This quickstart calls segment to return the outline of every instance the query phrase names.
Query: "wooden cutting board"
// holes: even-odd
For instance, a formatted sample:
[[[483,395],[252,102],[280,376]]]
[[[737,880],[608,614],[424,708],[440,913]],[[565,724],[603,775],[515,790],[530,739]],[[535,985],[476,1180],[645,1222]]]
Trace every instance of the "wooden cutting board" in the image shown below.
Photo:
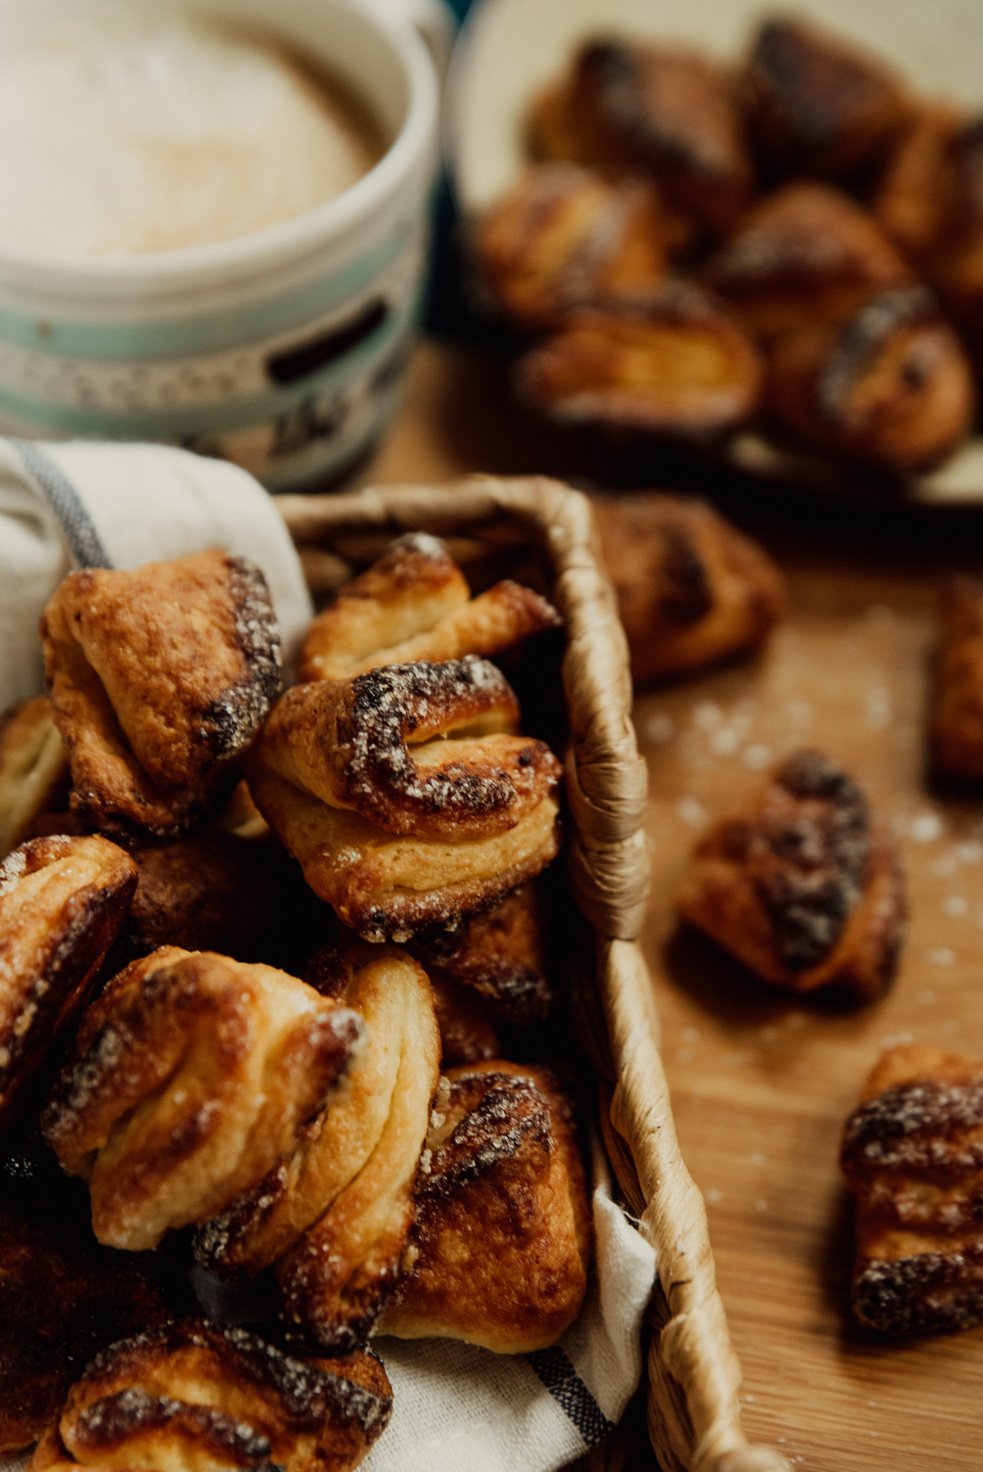
[[[749,1439],[774,1444],[803,1472],[977,1472],[983,1465],[983,1329],[917,1342],[884,1343],[853,1328],[844,1308],[851,1253],[849,1210],[837,1171],[838,1137],[865,1075],[884,1045],[913,1038],[983,1057],[983,802],[934,793],[924,773],[924,727],[936,597],[941,580],[954,569],[983,571],[983,511],[907,511],[891,499],[858,510],[730,485],[725,510],[777,555],[789,579],[790,614],[763,657],[687,683],[638,694],[634,718],[652,779],[648,821],[654,888],[644,941],[663,1021],[663,1048],[684,1156],[706,1197],[721,1289],[744,1374],[744,1422]],[[801,745],[816,745],[844,763],[898,830],[906,869],[911,913],[898,983],[883,1001],[857,1013],[798,1003],[757,984],[707,943],[676,928],[670,899],[702,825],[752,790],[771,761]],[[428,345],[417,355],[404,414],[365,476],[376,481],[440,480],[473,470],[578,474],[577,449],[541,436],[510,409],[495,368],[479,356]]]

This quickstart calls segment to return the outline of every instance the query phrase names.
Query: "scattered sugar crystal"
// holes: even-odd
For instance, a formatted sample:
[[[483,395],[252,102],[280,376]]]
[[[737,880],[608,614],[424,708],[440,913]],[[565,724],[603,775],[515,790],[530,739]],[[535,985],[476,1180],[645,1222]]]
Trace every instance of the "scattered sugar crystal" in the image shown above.
[[[956,953],[948,946],[939,946],[928,950],[925,955],[926,961],[930,964],[942,967],[950,967],[956,962]]]
[[[681,1037],[684,1043],[693,1044],[700,1040],[700,1030],[692,1026],[685,1026],[681,1032]]]
[[[925,811],[912,818],[909,827],[909,835],[917,843],[929,843],[935,841],[942,835],[943,829],[942,820],[937,813],[930,811]]]
[[[914,1036],[911,1032],[905,1031],[898,1031],[900,1032],[886,1034],[881,1037],[880,1042],[880,1046],[881,1050],[885,1051],[889,1049],[910,1044],[915,1041]]]
[[[721,723],[722,713],[719,706],[713,702],[703,701],[695,706],[692,719],[695,725],[704,731],[712,731]]]
[[[770,765],[773,759],[773,748],[763,743],[753,743],[745,748],[742,754],[742,759],[745,765],[752,770],[759,771],[764,769]]]
[[[722,1192],[717,1188],[708,1188],[704,1194],[705,1200],[708,1205],[714,1205],[719,1203],[722,1199]]]
[[[943,907],[946,913],[953,917],[961,917],[967,915],[969,908],[969,903],[964,895],[953,894],[946,897]]]
[[[876,686],[866,693],[865,710],[867,725],[873,729],[883,730],[891,724],[893,709],[890,691],[884,687]]]
[[[675,723],[667,714],[660,712],[648,718],[644,727],[644,736],[646,740],[654,744],[665,744],[670,741],[675,731]]]
[[[711,734],[709,745],[712,752],[718,756],[730,756],[739,748],[741,737],[739,731],[733,726],[722,726]]]
[[[787,718],[793,726],[800,729],[810,726],[813,721],[813,707],[811,703],[802,699],[794,699],[787,702],[785,709]]]
[[[977,864],[983,861],[983,844],[976,840],[967,840],[954,846],[953,853],[961,864]]]
[[[768,1163],[767,1156],[761,1152],[754,1152],[749,1157],[750,1164],[759,1167],[765,1167]]]
[[[696,798],[692,796],[687,796],[680,799],[676,806],[676,813],[682,822],[694,827],[703,825],[707,818],[707,811],[703,804]]]
[[[762,1198],[756,1198],[753,1204],[755,1211],[760,1214],[766,1213],[769,1210],[767,1201]]]

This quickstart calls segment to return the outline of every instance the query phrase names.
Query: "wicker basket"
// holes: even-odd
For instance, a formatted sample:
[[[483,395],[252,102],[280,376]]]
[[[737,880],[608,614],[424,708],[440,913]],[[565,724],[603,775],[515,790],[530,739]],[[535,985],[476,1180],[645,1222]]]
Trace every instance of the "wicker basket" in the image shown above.
[[[600,1075],[602,1130],[615,1174],[644,1234],[656,1249],[660,1285],[652,1303],[647,1396],[649,1438],[664,1472],[781,1472],[788,1464],[770,1449],[749,1446],[740,1430],[738,1400],[739,1370],[716,1285],[704,1204],[680,1156],[658,1047],[659,1025],[651,981],[637,941],[646,908],[648,869],[643,828],[647,774],[633,732],[627,652],[609,582],[601,567],[589,504],[584,496],[553,480],[476,477],[449,487],[392,486],[330,496],[282,496],[277,501],[301,554],[314,596],[325,593],[373,559],[401,531],[417,529],[444,536],[464,566],[532,556],[542,566],[568,632],[563,671],[570,739],[566,773],[572,832],[566,848],[572,894],[595,934],[591,991],[580,1007],[603,1010],[602,1045],[589,1048]],[[590,1026],[580,1029],[591,1046]]]

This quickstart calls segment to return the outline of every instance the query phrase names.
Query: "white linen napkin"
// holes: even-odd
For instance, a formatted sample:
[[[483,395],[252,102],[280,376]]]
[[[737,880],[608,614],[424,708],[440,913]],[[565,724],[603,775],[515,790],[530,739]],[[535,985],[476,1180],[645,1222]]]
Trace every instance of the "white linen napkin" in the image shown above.
[[[163,446],[74,441],[42,444],[0,438],[0,710],[44,689],[38,628],[41,611],[54,589],[71,567],[100,565],[129,568],[218,546],[258,563],[266,575],[279,621],[287,662],[312,617],[312,606],[295,548],[271,498],[252,476],[231,464]]]
[[[0,439],[0,709],[43,688],[37,633],[39,613],[61,577],[75,565],[135,566],[220,544],[260,564],[269,580],[288,658],[311,618],[310,600],[290,537],[267,494],[248,474],[229,465],[160,446],[71,442],[43,445]],[[394,1386],[394,1413],[388,1429],[363,1464],[367,1472],[553,1472],[602,1439],[622,1415],[641,1375],[641,1322],[655,1282],[655,1253],[613,1201],[603,1157],[595,1144],[593,1163],[596,1264],[585,1309],[557,1346],[531,1355],[507,1357],[451,1341],[375,1341]],[[0,1472],[21,1472],[28,1459],[0,1457]]]

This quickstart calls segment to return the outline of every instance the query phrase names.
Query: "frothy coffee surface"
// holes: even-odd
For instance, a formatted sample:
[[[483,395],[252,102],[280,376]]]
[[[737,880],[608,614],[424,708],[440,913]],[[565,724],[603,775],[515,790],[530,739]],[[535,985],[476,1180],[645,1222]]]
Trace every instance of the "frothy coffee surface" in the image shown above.
[[[0,244],[28,253],[62,257],[164,251],[240,237],[297,216],[348,188],[368,171],[382,153],[381,138],[367,112],[342,89],[313,75],[296,59],[263,38],[174,14],[156,16],[147,8],[93,26],[80,0],[76,19],[30,41],[4,42],[0,77]]]

